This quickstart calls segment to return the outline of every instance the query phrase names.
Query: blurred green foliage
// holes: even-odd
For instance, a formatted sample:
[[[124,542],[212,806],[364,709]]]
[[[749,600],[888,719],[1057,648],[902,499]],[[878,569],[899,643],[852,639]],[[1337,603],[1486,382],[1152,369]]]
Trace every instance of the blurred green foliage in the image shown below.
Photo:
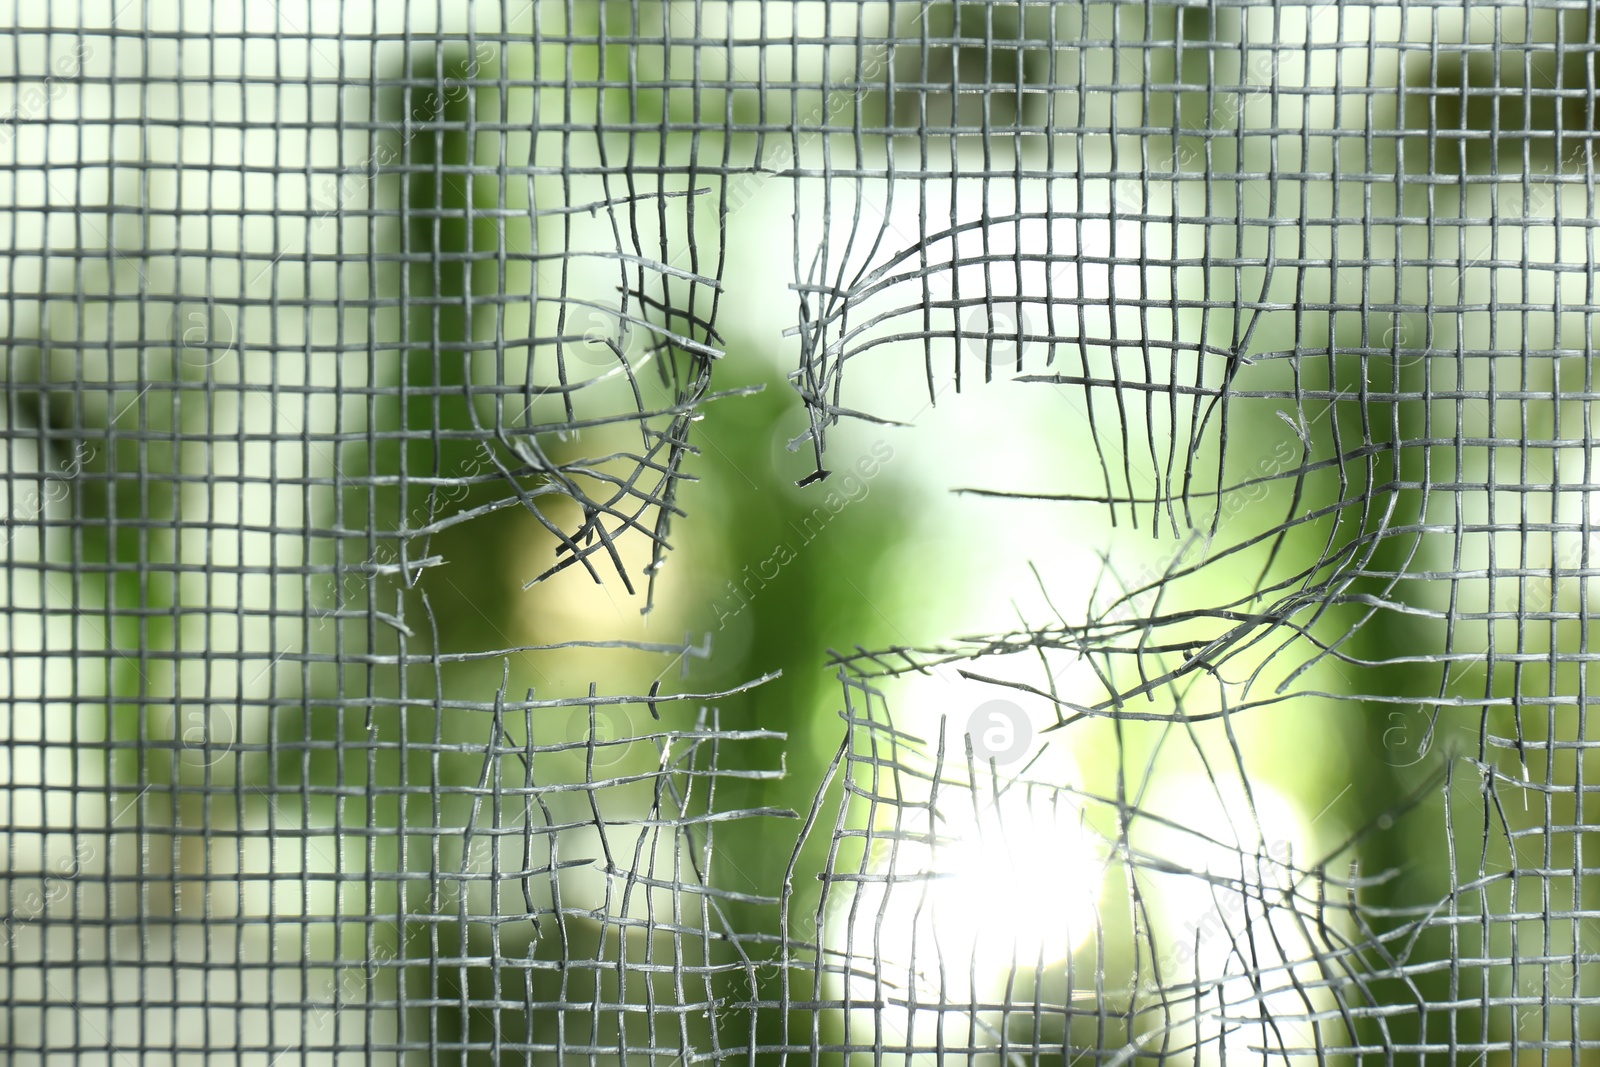
[[[470,111],[498,112],[497,57],[421,48],[409,68],[413,85],[379,104],[385,115],[411,114],[418,131],[404,146],[408,176],[396,208],[408,217],[397,239],[406,255],[403,354],[393,364],[404,399],[375,409],[377,447],[345,446],[340,462],[371,486],[342,499],[342,528],[370,532],[342,561],[442,556],[407,589],[390,577],[372,578],[353,597],[401,597],[404,618],[430,622],[405,639],[409,655],[514,647],[549,604],[550,587],[521,588],[530,544],[554,545],[524,508],[502,508],[413,544],[372,534],[422,510],[428,520],[497,499],[504,490],[485,480],[439,503],[407,478],[447,478],[476,464],[481,416],[468,398],[477,328],[463,298],[501,298],[500,253],[527,251],[532,237],[486,213],[507,198],[464,128]],[[910,481],[891,468],[814,541],[805,532],[823,490],[795,491],[796,473],[771,462],[799,409],[791,389],[745,337],[730,335],[716,386],[764,385],[764,392],[708,406],[678,540],[716,542],[718,554],[685,552],[696,572],[676,588],[693,631],[713,633],[712,656],[689,659],[684,688],[714,691],[781,669],[782,679],[722,704],[723,728],[781,728],[788,739],[749,742],[736,758],[786,775],[723,785],[718,806],[808,810],[841,731],[837,683],[823,666],[822,649],[900,644],[904,636],[873,605],[875,591],[927,577],[877,574],[874,561],[913,528]],[[205,394],[109,392],[117,407],[130,399],[143,440],[118,435],[119,420],[81,404],[69,380],[50,384],[51,360],[35,358],[36,396],[12,392],[12,425],[32,420],[51,449],[51,427],[104,433],[88,478],[75,488],[75,561],[92,566],[73,596],[82,604],[103,603],[107,646],[115,652],[107,735],[116,742],[111,779],[156,789],[151,802],[217,772],[184,770],[176,740],[151,745],[152,654],[179,648],[173,521],[182,438],[203,422]],[[402,785],[474,786],[481,775],[487,719],[399,700],[444,690],[491,698],[502,682],[499,664],[452,663],[432,677],[372,678],[381,708],[339,704],[350,681],[321,673],[305,709],[282,709],[271,725],[272,755],[240,759],[239,786],[282,794],[301,791],[313,822],[366,827],[374,839],[352,844],[376,883],[397,872],[419,876],[405,899],[354,901],[375,915],[417,910],[449,869],[436,850],[402,852],[400,836],[378,831],[466,825],[471,805],[457,790],[440,803],[399,791]],[[600,951],[600,924],[569,923],[569,941],[475,921],[466,906],[435,921],[373,927],[358,943],[336,946],[348,959],[392,958],[411,1002],[403,1028],[487,1062],[498,1031],[515,1041],[548,1021],[458,1007],[464,1001],[572,998],[557,971],[498,973],[465,959],[582,956]],[[1524,63],[1476,50],[1404,67],[1405,99],[1396,123],[1426,147],[1406,150],[1408,172],[1487,172],[1495,166],[1481,132],[1500,130],[1504,153],[1594,128],[1583,94],[1527,93],[1528,88],[1581,89],[1593,81],[1591,51],[1529,50]],[[1038,9],[945,3],[925,9],[926,51],[900,50],[893,73],[897,82],[994,90],[981,94],[900,92],[893,104],[896,125],[1037,122],[1052,63]],[[1354,779],[1334,810],[1346,825],[1372,824],[1433,773],[1420,751],[1394,751],[1395,708],[1437,692],[1440,679],[1400,663],[1349,670],[1350,689],[1373,697],[1347,716],[1345,744]],[[1369,835],[1354,850],[1364,872],[1397,869],[1402,876],[1369,892],[1364,902],[1383,909],[1444,897],[1451,887],[1437,796],[1388,832]],[[1358,1036],[1401,1045],[1476,1030],[1484,1021],[1467,1007],[1432,1014],[1408,1009],[1475,996],[1447,967],[1370,985],[1367,994],[1404,1009]],[[772,893],[788,869],[799,825],[753,820],[721,825],[710,882],[748,893]],[[1379,449],[1359,466],[1377,509],[1349,519],[1367,529],[1416,526],[1424,517],[1422,457]],[[1437,644],[1416,616],[1349,605],[1334,613],[1346,626],[1371,614],[1341,651],[1369,664]],[[1343,441],[1417,439],[1427,436],[1427,403],[1408,400],[1334,413]],[[1416,535],[1381,538],[1349,592],[1395,603],[1411,594],[1378,575],[1408,567]],[[1362,356],[1326,371],[1329,388],[1421,387],[1424,370]],[[723,908],[734,929],[778,936],[776,908],[730,900]],[[793,556],[733,615],[728,587],[769,562],[780,545]],[[1276,568],[1290,574],[1316,555],[1324,527],[1293,533]],[[679,107],[644,94],[608,96],[600,112],[613,119]],[[1453,933],[1440,925],[1411,947],[1410,965],[1450,958]],[[1302,511],[1325,507],[1351,491],[1331,475],[1309,480]],[[1166,77],[1202,84],[1204,52],[1161,57]],[[1181,41],[1206,41],[1217,29],[1194,8],[1166,28]],[[511,695],[542,683],[537,655],[511,657]],[[627,44],[576,56],[579,74],[628,60]],[[1592,13],[1563,12],[1561,33],[1569,40],[1592,40]],[[724,1047],[748,1044],[747,1018],[729,1013],[717,1033]],[[1362,325],[1340,323],[1333,348],[1372,348]],[[799,856],[805,877],[821,869],[826,839],[817,834]],[[372,654],[399,653],[400,634],[380,628],[370,633]],[[1076,1045],[1102,1040],[1097,1018],[1087,1014],[1070,1031]],[[798,886],[793,913],[810,914],[817,890],[809,879]],[[1186,101],[1156,119],[1206,126]],[[697,709],[664,705],[665,725],[689,727]],[[752,995],[737,971],[719,983],[733,999]],[[778,1041],[781,1019],[767,1013],[757,1043]],[[1487,686],[1481,667],[1455,680],[1461,691]],[[1506,712],[1482,713],[1502,735],[1517,729]],[[767,971],[755,999],[777,995],[777,977]],[[705,1020],[685,1020],[697,1043],[708,1044]],[[1406,719],[1410,743],[1421,741],[1423,725]],[[740,98],[735,115],[750,122],[751,103]],[[1286,347],[1295,339],[1267,337],[1263,347]],[[336,619],[330,639],[358,624]],[[731,949],[717,945],[714,961],[732,962]],[[863,108],[889,109],[876,95]]]

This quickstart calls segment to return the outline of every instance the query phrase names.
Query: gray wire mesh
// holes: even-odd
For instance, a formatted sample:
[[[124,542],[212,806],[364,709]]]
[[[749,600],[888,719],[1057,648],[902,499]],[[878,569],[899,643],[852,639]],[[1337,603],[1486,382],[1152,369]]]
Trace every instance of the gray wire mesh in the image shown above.
[[[4,1045],[18,1062],[427,1060],[575,1062],[1224,1062],[1232,1058],[1577,1063],[1600,1042],[1585,843],[1589,622],[1596,10],[1588,3],[1182,5],[957,2],[178,4],[81,0],[6,10],[0,96],[6,271],[4,690]],[[730,726],[719,709],[763,681],[706,691],[672,684],[695,643],[441,640],[425,577],[450,573],[442,542],[513,510],[533,515],[551,541],[529,585],[570,569],[653,597],[710,406],[745,403],[751,388],[723,386],[727,242],[749,200],[777,188],[792,204],[791,330],[808,490],[854,459],[826,449],[841,421],[896,422],[1004,378],[1044,392],[1094,431],[1093,488],[1018,483],[1028,440],[990,441],[995,512],[1027,497],[1175,540],[1162,565],[1130,575],[1108,561],[1094,595],[1046,620],[935,646],[837,650],[839,746],[808,811],[745,803],[741,784],[782,777],[784,722]],[[1207,761],[1196,730],[1285,731],[1327,701],[1380,722],[1419,771],[1384,816],[1316,854],[1271,832],[1242,761]],[[959,725],[922,735],[895,725],[896,677],[941,672],[1050,704],[1055,745],[1100,729],[1120,765],[1110,794],[987,761]],[[952,866],[1012,872],[979,885],[1002,916],[1018,884],[1050,888],[1054,946],[980,981],[975,960],[1018,930],[972,923],[938,887]],[[1191,745],[1210,793],[1244,796],[1250,825],[1222,840],[1184,820],[1194,796],[1161,796],[1156,751]],[[714,836],[743,823],[795,844],[786,879],[759,886],[720,877]],[[1372,869],[1351,860],[1403,820],[1422,819],[1439,847]],[[1111,887],[1091,907],[1050,863],[1074,848]],[[549,687],[514,692],[508,661],[526,652],[552,665]],[[1174,926],[1152,900],[1210,899],[1204,918]],[[646,690],[611,683],[638,656],[663,667]],[[1041,863],[1037,841],[1006,833],[1042,819],[1054,837]]]

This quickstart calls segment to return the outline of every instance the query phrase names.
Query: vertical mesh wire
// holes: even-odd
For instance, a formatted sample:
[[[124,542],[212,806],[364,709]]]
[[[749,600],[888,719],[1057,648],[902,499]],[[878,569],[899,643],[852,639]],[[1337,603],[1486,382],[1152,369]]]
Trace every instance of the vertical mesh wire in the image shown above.
[[[0,216],[6,265],[4,691],[2,1040],[16,1062],[868,1062],[1225,1062],[1230,1059],[1578,1063],[1600,1039],[1585,805],[1588,708],[1596,9],[1590,4],[743,2],[182,3],[83,0],[11,6],[0,20]],[[448,567],[498,515],[531,514],[545,540],[529,586],[572,569],[648,600],[677,546],[707,408],[743,403],[718,315],[747,295],[726,254],[752,200],[778,190],[793,217],[788,324],[809,491],[855,459],[827,449],[841,421],[901,421],[999,381],[1020,381],[1093,429],[1092,482],[1025,483],[1027,439],[971,442],[994,452],[991,504],[1051,499],[1178,545],[1159,568],[1104,572],[1094,597],[1043,620],[938,646],[837,650],[839,745],[807,811],[749,802],[789,724],[727,725],[726,700],[760,701],[762,678],[711,693],[673,684],[694,644],[441,637],[431,596],[458,595]],[[1265,831],[1201,843],[1148,764],[1125,759],[1111,795],[984,766],[957,725],[916,736],[895,725],[895,676],[958,672],[1050,703],[1055,745],[1104,727],[1112,745],[1190,744],[1198,724],[1292,732],[1299,711],[1329,702],[1387,724],[1418,771],[1383,817],[1316,855]],[[935,887],[949,862],[1054,877],[1007,829],[1041,820],[1107,872],[1097,907],[1063,884],[1052,933],[1077,950],[1013,963],[1003,983],[975,976],[994,926],[970,936]],[[730,824],[822,846],[823,869],[752,887],[724,877],[713,839]],[[1374,871],[1350,860],[1402,819],[1432,820],[1437,849]],[[1210,898],[1215,921],[1164,928],[1152,902],[1164,894]],[[510,656],[549,664],[549,685],[514,690]],[[1205,765],[1213,789],[1250,792],[1241,765]],[[648,689],[612,684],[638,658],[660,665]]]

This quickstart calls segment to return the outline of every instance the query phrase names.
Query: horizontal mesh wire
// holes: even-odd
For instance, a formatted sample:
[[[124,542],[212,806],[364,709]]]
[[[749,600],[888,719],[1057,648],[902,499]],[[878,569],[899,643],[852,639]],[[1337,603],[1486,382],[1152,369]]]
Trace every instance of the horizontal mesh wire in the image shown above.
[[[16,1062],[936,1062],[1579,1062],[1600,1042],[1586,810],[1590,541],[1596,10],[1589,3],[1237,4],[532,0],[393,5],[82,0],[8,7],[0,18],[0,231],[6,255],[4,688],[2,1042]],[[794,724],[761,710],[769,676],[698,688],[686,676],[710,645],[563,634],[558,610],[516,640],[492,621],[489,602],[577,576],[648,608],[693,529],[682,492],[704,463],[702,419],[757,400],[721,325],[752,281],[728,269],[730,241],[761,241],[776,197],[794,249],[781,307],[799,434],[792,479],[819,495],[849,476],[846,424],[895,424],[1009,381],[1093,432],[1093,454],[1054,459],[1085,478],[1039,478],[1029,439],[971,438],[992,477],[962,489],[998,509],[1045,500],[1172,546],[1158,562],[1132,571],[1108,557],[1092,594],[1005,631],[832,651],[828,758],[799,805],[768,803]],[[1396,793],[1384,812],[1332,842],[1277,832],[1241,758],[1207,760],[1197,730],[1283,734],[1326,705],[1380,723]],[[1048,704],[1045,748],[1101,745],[1118,768],[1109,792],[1029,766],[987,767],[959,722],[904,726],[906,682],[938,677]],[[526,539],[505,594],[451,578],[514,531]],[[793,849],[782,877],[754,883],[716,837]],[[1251,814],[1227,840],[1195,827],[1189,810],[1226,796]],[[1051,893],[1036,960],[1012,956],[1033,886]],[[1204,797],[1163,791],[1157,753],[1188,751]],[[1395,828],[1422,821],[1427,850],[1406,853]],[[959,896],[941,890],[952,868],[985,872]],[[1091,901],[1062,859],[1107,887]]]

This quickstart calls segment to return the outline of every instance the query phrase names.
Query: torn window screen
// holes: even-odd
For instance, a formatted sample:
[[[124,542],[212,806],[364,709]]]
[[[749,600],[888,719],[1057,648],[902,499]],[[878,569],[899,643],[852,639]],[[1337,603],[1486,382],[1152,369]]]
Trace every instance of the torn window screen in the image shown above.
[[[0,18],[8,349],[4,375],[4,923],[6,1048],[55,1062],[231,1056],[272,1062],[1076,1062],[1577,1060],[1600,1039],[1585,807],[1592,521],[1594,7],[1562,3],[1443,5],[729,1],[298,4],[53,5]]]

